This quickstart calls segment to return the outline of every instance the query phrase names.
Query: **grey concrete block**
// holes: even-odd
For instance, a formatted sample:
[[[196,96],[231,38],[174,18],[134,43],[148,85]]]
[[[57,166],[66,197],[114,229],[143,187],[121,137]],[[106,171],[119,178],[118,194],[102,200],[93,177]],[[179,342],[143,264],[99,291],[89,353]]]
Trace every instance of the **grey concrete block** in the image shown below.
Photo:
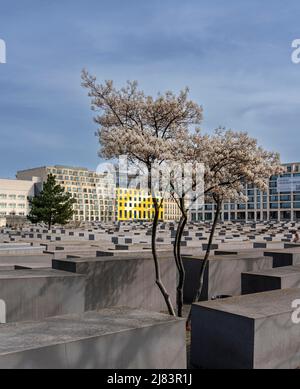
[[[0,265],[14,266],[18,265],[23,266],[25,266],[29,264],[35,264],[40,266],[38,267],[47,267],[47,268],[51,267],[53,255],[45,254],[41,254],[39,255],[14,255],[0,256]]]
[[[128,251],[129,250],[129,246],[124,244],[125,245],[120,244],[116,244],[115,247],[116,250]]]
[[[225,369],[278,369],[283,368],[295,369],[300,366],[300,325],[293,323],[291,318],[293,313],[292,302],[300,297],[299,289],[287,289],[283,290],[254,294],[231,298],[225,300],[194,304],[192,310],[192,328],[191,363],[195,366],[204,368]]]
[[[212,244],[211,246],[211,250],[218,250],[219,247],[218,244]],[[202,244],[202,250],[205,251],[207,250],[208,246],[208,244]]]
[[[242,273],[242,294],[247,294],[263,292],[280,289],[300,288],[300,266],[290,266],[288,267],[282,267],[271,269],[266,269],[254,272]]]
[[[253,244],[253,248],[267,248],[267,244],[262,242],[254,242]]]
[[[219,256],[219,255],[223,256],[227,255],[231,256],[233,255],[237,255],[239,254],[239,250],[215,250],[214,253],[215,256]]]
[[[291,266],[295,265],[300,264],[300,248],[292,248],[294,249],[276,250],[266,250],[264,253],[265,256],[268,256],[273,258],[273,268],[278,267]]]
[[[65,272],[50,269],[48,270],[26,270],[4,271],[0,271],[0,298],[6,303],[6,323],[26,321],[40,320],[46,317],[72,313],[79,313],[84,312],[85,294],[85,277]]]
[[[0,369],[7,369],[145,369],[186,369],[185,321],[165,315],[143,311],[136,311],[125,308],[117,309],[109,309],[98,312],[90,312],[80,315],[72,315],[52,318],[36,323],[25,323],[21,325],[7,325],[1,326],[0,337]]]
[[[166,306],[163,298],[155,282],[155,277],[154,264],[152,258],[140,253],[138,258],[132,257],[129,252],[127,257],[123,256],[119,257],[71,258],[64,260],[53,260],[53,268],[82,274],[86,276],[85,310],[93,310],[105,308],[113,306],[127,306],[133,308],[140,308],[152,311],[166,311]],[[160,258],[162,279],[174,303],[176,294],[176,271],[174,260],[169,257]]]
[[[205,301],[210,299],[215,296],[223,295],[236,296],[241,295],[242,291],[241,278],[241,274],[244,272],[253,271],[261,269],[271,269],[273,264],[272,258],[268,257],[245,257],[241,255],[229,256],[231,255],[222,256],[211,256],[208,262],[204,276],[204,283],[201,296],[201,301]],[[184,301],[187,303],[191,303],[198,287],[201,268],[203,260],[203,257],[193,257],[185,256],[183,259],[184,266],[186,273],[186,281],[184,287]]]
[[[12,247],[8,248],[4,246],[5,247],[0,248],[0,255],[28,255],[33,254],[31,255],[42,253],[44,249],[42,246],[35,246],[37,247],[29,246],[31,247],[23,246],[25,247],[20,246]]]

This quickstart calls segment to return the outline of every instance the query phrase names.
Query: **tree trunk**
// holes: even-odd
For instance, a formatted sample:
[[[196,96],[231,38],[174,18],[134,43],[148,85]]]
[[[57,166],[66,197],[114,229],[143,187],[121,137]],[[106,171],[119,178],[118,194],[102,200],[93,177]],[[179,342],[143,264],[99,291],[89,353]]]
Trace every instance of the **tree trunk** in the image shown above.
[[[159,206],[157,203],[157,199],[153,197],[153,202],[155,210],[155,212],[152,229],[152,253],[155,266],[155,270],[156,284],[160,290],[163,296],[167,306],[169,314],[172,316],[176,316],[170,297],[161,279],[161,275],[160,266],[157,254],[156,245],[156,241],[157,229],[159,218]]]
[[[200,301],[202,291],[204,282],[204,277],[208,262],[211,250],[211,248],[216,228],[221,210],[221,202],[217,200],[217,206],[211,231],[205,256],[201,266],[200,274],[199,279],[199,284],[197,288],[195,296],[192,303]],[[191,308],[190,310],[187,322],[189,323],[191,318]]]
[[[179,232],[182,221],[182,215],[181,218],[180,218],[176,232],[175,240],[174,242],[173,253],[176,265],[176,267],[179,273],[179,266],[177,253],[177,249],[179,236]]]
[[[179,277],[177,288],[177,312],[179,317],[182,317],[183,299],[183,291],[185,279],[185,271],[181,255],[181,243],[182,237],[187,221],[187,216],[185,212],[184,212],[180,220],[177,231],[175,244],[174,249],[176,253],[176,260]]]

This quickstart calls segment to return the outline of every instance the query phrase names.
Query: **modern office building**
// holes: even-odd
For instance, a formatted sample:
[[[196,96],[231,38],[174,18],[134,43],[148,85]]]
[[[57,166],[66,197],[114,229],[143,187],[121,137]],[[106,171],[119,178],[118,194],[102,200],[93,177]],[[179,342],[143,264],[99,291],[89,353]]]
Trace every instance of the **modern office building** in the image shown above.
[[[17,172],[17,180],[30,180],[34,179],[44,183],[47,179],[48,175],[52,174],[56,177],[56,181],[69,192],[76,201],[74,205],[74,215],[73,219],[76,221],[94,221],[111,222],[116,220],[121,221],[134,221],[153,220],[154,210],[152,200],[147,191],[140,188],[135,189],[136,176],[129,174],[126,181],[129,187],[122,187],[124,179],[119,174],[114,178],[105,174],[99,174],[85,168],[54,165],[56,166],[47,166],[30,169]],[[166,206],[162,205],[160,213],[160,220],[173,221],[178,219],[179,212],[174,201],[168,199]]]
[[[4,179],[0,179],[0,218],[4,218],[8,216],[27,216],[29,212],[29,205],[28,198],[34,196],[35,192],[35,188],[36,180],[24,180]]]
[[[172,197],[167,197],[169,198],[164,199],[164,221],[169,222],[177,222],[179,221],[181,216],[181,212],[176,202]]]
[[[146,190],[134,185],[135,176],[129,177],[130,187],[124,187],[120,178],[115,182],[105,174],[98,174],[85,168],[77,168],[57,165],[37,168],[17,172],[17,180],[0,180],[0,217],[9,214],[25,215],[29,212],[27,197],[34,192],[34,182],[44,182],[50,173],[56,176],[57,182],[76,199],[74,221],[98,221],[109,222],[117,220],[122,221],[135,220],[139,221],[152,220],[154,211],[152,201]],[[258,221],[300,221],[300,163],[284,164],[285,172],[281,177],[274,176],[270,178],[268,190],[264,193],[251,185],[245,185],[245,193],[248,197],[248,202],[243,204],[229,201],[224,203],[221,215],[222,221],[243,221],[247,222]],[[180,217],[180,211],[173,199],[165,199],[160,214],[160,220],[169,221],[178,221]],[[189,216],[192,221],[212,221],[214,214],[214,204],[207,203],[200,209],[191,211]],[[20,193],[15,190],[20,187]]]
[[[222,221],[243,221],[247,222],[258,221],[300,221],[300,163],[284,164],[285,172],[280,177],[276,176],[271,177],[269,181],[269,187],[267,191],[263,192],[259,190],[252,185],[246,185],[245,189],[245,193],[248,197],[248,202],[241,204],[229,201],[224,203],[221,215]],[[201,209],[192,211],[191,216],[191,221],[210,221],[213,219],[215,208],[213,204],[208,203]]]
[[[116,220],[121,221],[152,221],[154,216],[154,210],[153,201],[147,190],[145,188],[148,180],[144,177],[134,173],[126,172],[120,173],[117,169],[116,178]],[[170,198],[164,198],[161,204],[159,216],[159,221],[176,221],[180,219],[180,211],[174,199]],[[160,202],[162,197],[158,196]]]
[[[57,183],[64,187],[65,191],[69,192],[76,201],[74,205],[74,214],[73,219],[76,221],[95,221],[110,222],[115,220],[115,205],[112,193],[113,184],[106,175],[98,174],[85,168],[62,166],[57,165],[55,166],[48,166],[30,169],[17,172],[17,179],[22,180],[28,180],[37,177],[43,182],[45,182],[49,174],[55,175]]]
[[[153,202],[151,197],[146,190],[139,189],[125,188],[116,188],[116,212],[118,221],[149,221],[153,220],[154,214],[154,209]],[[164,206],[162,201],[162,205],[160,209],[159,218],[162,222],[164,219]]]

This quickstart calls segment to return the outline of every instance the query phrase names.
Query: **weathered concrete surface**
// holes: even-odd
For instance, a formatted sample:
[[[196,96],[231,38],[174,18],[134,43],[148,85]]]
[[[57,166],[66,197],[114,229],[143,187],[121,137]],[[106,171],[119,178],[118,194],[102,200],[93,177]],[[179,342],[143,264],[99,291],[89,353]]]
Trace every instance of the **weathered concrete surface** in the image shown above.
[[[50,269],[48,270],[12,270],[6,271],[4,270],[0,272],[0,298],[6,303],[6,323],[24,321],[41,320],[46,317],[54,316],[72,313],[79,313],[84,312],[85,298],[85,277],[66,272],[62,272]]]
[[[6,251],[6,249],[25,248],[29,248],[31,247],[31,243],[19,242],[18,243],[4,242],[5,243],[0,243],[0,250],[5,249]]]
[[[101,309],[114,306],[127,306],[133,308],[142,308],[147,310],[160,312],[166,310],[165,302],[155,282],[155,277],[154,264],[152,258],[146,258],[142,259],[144,253],[140,253],[139,258],[132,258],[129,252],[126,257],[70,258],[66,260],[53,260],[53,268],[85,275],[86,279],[85,311]],[[165,258],[160,258],[161,273],[162,279],[166,288],[170,294],[172,300],[175,304],[176,292],[176,271],[174,260],[167,257]]]
[[[15,266],[13,265],[6,265],[0,264],[0,271],[5,270],[15,270]]]
[[[273,268],[278,267],[291,266],[299,264],[300,266],[300,248],[289,248],[291,249],[277,250],[268,250],[264,252],[264,256],[269,256],[273,258]]]
[[[137,250],[130,250],[130,252],[122,250],[105,250],[97,251],[96,256],[99,257],[108,257],[112,256],[117,257],[127,257],[130,255],[131,257],[138,258],[142,257],[145,258],[145,257],[150,258],[152,257],[152,251],[148,249],[141,249]],[[174,254],[168,249],[164,250],[158,250],[158,254],[159,256],[164,255],[171,256]]]
[[[216,296],[223,295],[236,296],[242,294],[241,279],[241,274],[244,272],[253,271],[261,269],[268,269],[272,268],[273,260],[269,257],[255,257],[255,255],[249,257],[245,254],[240,256],[239,255],[213,256],[210,257],[204,276],[204,283],[200,301],[206,301]],[[199,279],[203,257],[190,257],[186,256],[183,260],[186,273],[186,280],[184,288],[184,299],[186,303],[192,303],[199,281]]]
[[[292,323],[292,314],[294,310],[291,305],[293,301],[300,298],[300,289],[286,289],[275,291],[248,295],[203,303],[194,304],[192,310],[192,330],[191,363],[196,366],[205,368],[226,369],[276,369],[283,368],[294,369],[300,367],[300,325]]]
[[[161,369],[186,369],[186,354],[185,321],[157,313],[142,311],[137,311],[126,308],[115,308],[96,312],[90,312],[80,315],[70,315],[47,319],[41,322],[4,325],[0,327],[0,369],[6,369]]]
[[[0,249],[0,254],[2,255],[7,254],[16,255],[20,255],[33,254],[42,253],[44,249],[42,246],[35,246],[37,247],[29,246],[24,246],[20,245],[20,246],[11,247],[1,246]]]
[[[33,266],[33,265],[37,268],[51,268],[52,264],[53,255],[45,254],[41,254],[37,255],[0,255],[0,266],[18,266],[22,266],[26,267],[28,265]]]
[[[223,250],[218,250],[213,253],[217,256],[219,255],[223,256],[227,255],[232,256],[237,255],[241,257],[249,258],[254,257],[259,257],[264,256],[264,249],[256,248],[247,249],[243,248],[234,248],[235,245],[233,245],[227,244],[228,248],[229,249]]]
[[[300,288],[300,265],[294,266],[282,267],[271,269],[266,269],[254,272],[248,272],[242,274],[242,294],[247,294],[263,292],[280,289]]]

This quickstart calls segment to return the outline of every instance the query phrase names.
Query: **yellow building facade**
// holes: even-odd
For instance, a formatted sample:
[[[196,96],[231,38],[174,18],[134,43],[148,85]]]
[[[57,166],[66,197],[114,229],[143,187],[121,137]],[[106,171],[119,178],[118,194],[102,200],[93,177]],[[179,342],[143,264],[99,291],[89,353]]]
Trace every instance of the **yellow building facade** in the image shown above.
[[[116,190],[116,220],[121,221],[152,221],[154,217],[154,209],[152,197],[149,195],[147,190],[118,188]],[[168,222],[173,221],[178,221],[181,215],[180,211],[176,203],[171,197],[162,201],[159,214],[159,220]],[[161,201],[160,197],[157,198]]]
[[[154,216],[154,208],[153,201],[151,197],[146,190],[121,188],[116,188],[116,205],[117,217],[116,217],[118,221],[149,221],[153,220]],[[163,203],[160,208],[159,217],[160,221],[164,220],[164,208]]]

